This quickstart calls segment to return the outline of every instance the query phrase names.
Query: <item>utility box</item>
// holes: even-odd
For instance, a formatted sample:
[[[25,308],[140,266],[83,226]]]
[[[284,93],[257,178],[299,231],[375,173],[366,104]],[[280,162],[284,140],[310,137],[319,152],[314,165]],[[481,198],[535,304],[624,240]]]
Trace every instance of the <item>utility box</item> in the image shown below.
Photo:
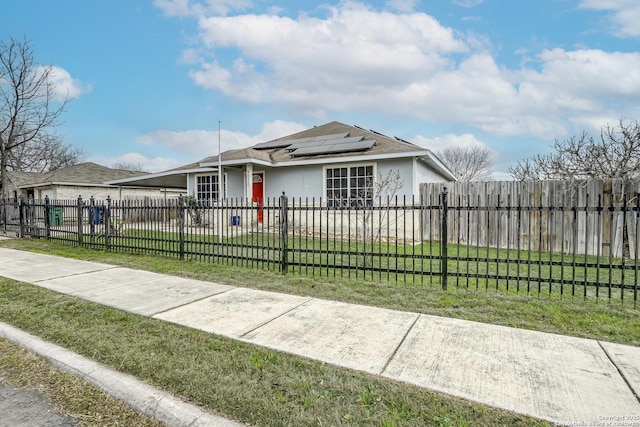
[[[64,211],[64,207],[56,206],[50,206],[49,209],[49,226],[61,226],[63,223]]]

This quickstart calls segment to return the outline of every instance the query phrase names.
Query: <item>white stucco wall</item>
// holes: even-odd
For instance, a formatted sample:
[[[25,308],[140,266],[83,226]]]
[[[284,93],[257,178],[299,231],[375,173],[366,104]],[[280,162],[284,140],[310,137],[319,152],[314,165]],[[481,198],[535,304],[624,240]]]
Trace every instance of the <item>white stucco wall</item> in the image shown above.
[[[227,183],[227,190],[226,198],[240,199],[244,199],[246,197],[245,193],[244,184],[244,170],[237,168],[225,168],[224,173],[226,177]]]
[[[284,191],[288,197],[298,198],[313,197],[319,198],[322,194],[323,188],[323,170],[322,165],[289,167],[265,169],[265,176],[264,180],[265,196],[269,198],[280,197]]]
[[[417,196],[419,193],[419,188],[420,184],[424,183],[437,182],[449,182],[449,179],[435,172],[430,168],[422,161],[419,160],[415,162],[416,164],[416,181],[414,185],[415,187],[414,191]]]
[[[413,194],[414,189],[413,188],[413,159],[392,159],[394,160],[379,161],[377,167],[376,180],[386,177],[390,171],[398,171],[402,182],[402,188],[397,193],[398,199],[401,200],[406,196],[407,200],[410,200]],[[416,192],[416,198],[419,193]]]
[[[83,199],[88,200],[93,196],[95,200],[102,201],[109,197],[114,200],[129,198],[141,198],[145,197],[155,199],[165,199],[165,191],[158,189],[132,188],[102,187],[67,186],[55,186],[51,187],[43,187],[36,189],[35,199],[44,199],[46,195],[52,200],[76,200],[80,195]],[[166,198],[179,197],[180,192],[166,192]]]
[[[258,165],[253,165],[253,173],[264,173],[264,197],[270,199],[280,197],[284,191],[289,198],[325,198],[325,177],[324,170],[328,167],[349,167],[355,165],[364,165],[373,164],[376,177],[385,176],[392,170],[399,171],[403,185],[397,194],[399,199],[404,198],[419,197],[419,184],[426,182],[443,182],[445,178],[433,171],[425,164],[412,158],[375,161],[364,161],[349,163],[332,163],[272,168]],[[242,199],[248,197],[245,172],[243,168],[229,168],[224,169],[227,179],[227,198],[235,198]],[[187,179],[188,189],[188,194],[195,194],[195,175],[190,173]]]

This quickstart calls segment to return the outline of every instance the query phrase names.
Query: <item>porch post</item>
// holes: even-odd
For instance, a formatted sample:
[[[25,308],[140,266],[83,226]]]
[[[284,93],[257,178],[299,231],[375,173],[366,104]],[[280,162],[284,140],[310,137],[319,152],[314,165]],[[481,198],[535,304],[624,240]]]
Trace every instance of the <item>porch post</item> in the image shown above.
[[[248,203],[251,203],[253,199],[253,164],[250,163],[246,165],[245,182],[245,186],[246,190],[245,192]]]

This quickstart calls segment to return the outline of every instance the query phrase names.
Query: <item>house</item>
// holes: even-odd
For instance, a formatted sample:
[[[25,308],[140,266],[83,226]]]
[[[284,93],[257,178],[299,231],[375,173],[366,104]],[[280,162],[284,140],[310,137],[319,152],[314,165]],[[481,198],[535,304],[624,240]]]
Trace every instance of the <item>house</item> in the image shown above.
[[[162,188],[158,189],[138,186],[115,186],[104,183],[110,180],[145,176],[146,172],[134,172],[126,170],[113,169],[93,163],[87,162],[43,173],[12,171],[7,172],[9,183],[9,193],[12,198],[24,197],[40,200],[48,196],[50,200],[77,199],[80,195],[83,199],[88,199],[93,196],[96,200],[105,200],[108,196],[114,199],[120,199],[124,197],[141,197],[162,198],[172,194],[177,195],[180,190],[171,188]]]
[[[187,193],[201,200],[216,200],[221,196],[225,198],[248,200],[260,203],[264,200],[279,197],[284,192],[288,197],[321,200],[328,206],[343,206],[361,202],[370,203],[376,195],[374,189],[389,172],[393,171],[403,185],[395,194],[400,198],[419,197],[419,183],[456,181],[456,177],[431,151],[396,137],[390,137],[375,131],[334,121],[320,126],[270,141],[260,143],[248,148],[226,151],[220,156],[212,156],[195,163],[172,170],[139,177],[131,177],[109,181],[113,185],[156,185],[163,181],[165,185],[186,187]],[[222,195],[218,183],[219,167],[221,167],[225,185]]]

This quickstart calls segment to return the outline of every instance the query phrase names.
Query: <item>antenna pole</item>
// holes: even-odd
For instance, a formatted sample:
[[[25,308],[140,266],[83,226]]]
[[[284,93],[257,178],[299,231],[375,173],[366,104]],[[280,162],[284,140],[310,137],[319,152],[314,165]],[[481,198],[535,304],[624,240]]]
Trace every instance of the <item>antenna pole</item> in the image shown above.
[[[222,206],[224,199],[225,195],[224,186],[224,177],[222,167],[221,154],[222,156],[221,147],[221,122],[219,119],[218,124],[218,241],[222,243],[222,234],[223,230],[222,223]]]

